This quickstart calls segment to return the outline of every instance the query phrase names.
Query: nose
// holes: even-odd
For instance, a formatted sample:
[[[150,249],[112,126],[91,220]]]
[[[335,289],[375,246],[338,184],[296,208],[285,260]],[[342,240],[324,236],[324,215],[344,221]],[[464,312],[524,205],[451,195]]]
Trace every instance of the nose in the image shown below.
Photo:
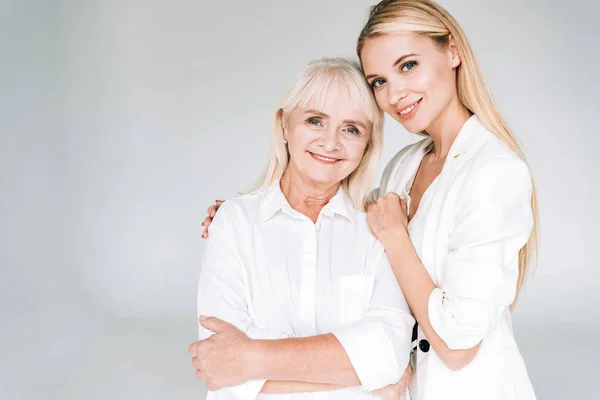
[[[405,99],[408,95],[408,91],[405,84],[404,80],[400,79],[395,79],[397,80],[392,80],[388,81],[387,89],[388,91],[388,100],[390,105],[397,105],[399,101]]]
[[[339,143],[339,133],[337,127],[332,126],[323,130],[321,135],[320,135],[317,143],[324,151],[328,153],[337,150]]]

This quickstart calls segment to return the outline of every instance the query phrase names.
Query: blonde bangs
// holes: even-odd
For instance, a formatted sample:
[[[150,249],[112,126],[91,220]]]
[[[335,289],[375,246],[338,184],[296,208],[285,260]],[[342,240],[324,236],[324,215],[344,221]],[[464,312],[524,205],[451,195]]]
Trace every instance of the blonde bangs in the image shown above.
[[[377,123],[380,116],[380,111],[368,87],[365,83],[363,75],[356,72],[359,67],[357,62],[354,70],[341,65],[319,65],[319,62],[314,62],[300,77],[299,84],[294,86],[285,98],[283,110],[286,114],[291,112],[294,108],[306,108],[310,106],[320,111],[331,109],[349,109],[363,114],[373,124]]]

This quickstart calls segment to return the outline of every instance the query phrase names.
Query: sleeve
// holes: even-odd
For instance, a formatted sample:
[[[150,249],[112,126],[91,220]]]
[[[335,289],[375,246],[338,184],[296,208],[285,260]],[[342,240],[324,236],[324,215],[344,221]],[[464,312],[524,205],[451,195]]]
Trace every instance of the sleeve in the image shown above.
[[[395,189],[392,184],[390,188],[390,181],[395,183],[395,172],[396,172],[407,155],[422,143],[418,142],[414,144],[406,146],[397,153],[394,156],[388,163],[384,169],[382,175],[379,186],[369,192],[365,198],[364,207],[365,211],[368,204],[375,202],[379,198],[386,195],[389,192]]]
[[[528,166],[520,159],[505,157],[492,160],[477,170],[468,178],[457,202],[455,225],[450,235],[449,250],[444,267],[445,273],[442,281],[430,296],[428,306],[429,318],[433,328],[450,349],[467,349],[476,346],[492,329],[515,298],[519,271],[519,252],[529,239],[533,224],[533,217],[531,205],[532,184]]]
[[[366,207],[370,204],[375,202],[380,197],[379,192],[380,188],[378,187],[369,192],[365,198],[364,204],[364,208],[366,212]]]
[[[408,364],[411,347],[412,331],[415,321],[410,312],[408,305],[395,277],[387,256],[382,252],[382,257],[375,273],[373,292],[367,311],[364,317],[355,322],[341,327],[333,332],[345,350],[356,373],[364,389],[370,391],[376,390],[389,384],[396,383],[401,377]]]
[[[210,227],[210,234],[208,240],[198,286],[198,317],[201,315],[217,317],[232,324],[245,333],[249,337],[255,339],[279,339],[288,337],[284,333],[264,330],[254,326],[248,312],[244,274],[244,268],[236,250],[230,205],[225,203],[218,212]],[[251,400],[256,399],[267,380],[252,380],[237,386],[225,388],[218,391],[219,393],[226,392],[235,399]],[[213,333],[205,329],[199,324],[199,339],[202,340],[210,337]]]

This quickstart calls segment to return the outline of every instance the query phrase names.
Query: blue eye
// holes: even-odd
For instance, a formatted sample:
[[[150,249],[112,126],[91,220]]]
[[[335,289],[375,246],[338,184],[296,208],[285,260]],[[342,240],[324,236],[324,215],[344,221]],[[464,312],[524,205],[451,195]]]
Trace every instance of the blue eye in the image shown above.
[[[317,119],[312,117],[310,118],[309,118],[305,121],[311,125],[316,126],[320,126],[321,124],[321,122]]]
[[[370,85],[372,89],[382,86],[385,82],[385,80],[381,78],[378,78],[373,80]]]
[[[401,69],[402,72],[407,72],[413,69],[417,64],[417,62],[415,61],[409,61],[402,66]]]
[[[349,126],[351,127],[346,128],[346,131],[352,135],[360,135],[360,131],[355,127],[353,126]]]

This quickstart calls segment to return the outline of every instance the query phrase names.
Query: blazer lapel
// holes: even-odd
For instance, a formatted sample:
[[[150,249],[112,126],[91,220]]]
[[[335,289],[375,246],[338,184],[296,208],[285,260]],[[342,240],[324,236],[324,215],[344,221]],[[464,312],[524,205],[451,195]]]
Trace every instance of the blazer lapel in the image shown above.
[[[440,220],[442,217],[442,208],[455,175],[469,151],[476,148],[475,144],[484,137],[482,133],[486,128],[474,114],[470,119],[466,121],[453,143],[447,156],[435,187],[435,191],[432,195],[432,202],[425,218],[424,234],[422,243],[424,251],[422,253],[422,261],[424,265],[430,266],[429,271],[435,271],[435,276],[432,276],[433,281],[438,285],[439,271],[439,263],[444,260],[439,260],[437,256],[441,254],[445,254],[446,249],[438,249],[436,246],[436,237]]]

